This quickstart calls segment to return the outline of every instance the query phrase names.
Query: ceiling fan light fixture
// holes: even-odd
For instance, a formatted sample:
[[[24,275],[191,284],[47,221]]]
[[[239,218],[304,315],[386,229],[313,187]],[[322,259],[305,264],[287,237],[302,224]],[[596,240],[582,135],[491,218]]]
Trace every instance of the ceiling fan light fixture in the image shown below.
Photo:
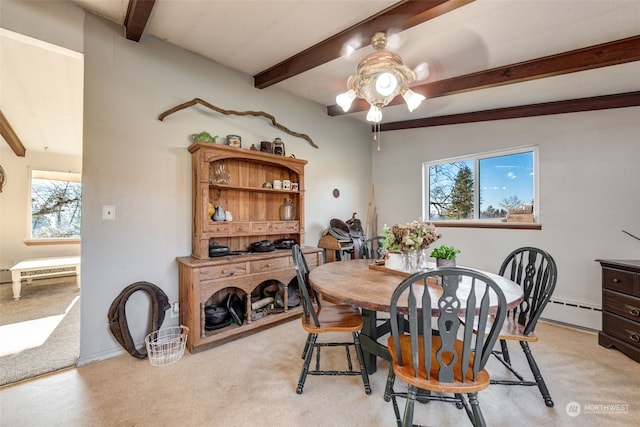
[[[344,112],[347,112],[350,108],[353,102],[356,97],[356,93],[353,89],[349,89],[348,91],[343,93],[336,96],[336,103],[342,108]]]
[[[357,74],[350,76],[347,82],[348,91],[336,97],[336,103],[347,113],[355,97],[363,98],[372,106],[367,115],[367,120],[378,124],[382,119],[382,113],[381,108],[387,105],[398,95],[402,94],[410,112],[419,106],[424,97],[410,90],[409,86],[415,79],[415,73],[404,65],[401,58],[398,54],[385,50],[387,42],[385,33],[380,32],[373,35],[371,45],[376,51],[364,57],[358,65]]]
[[[410,89],[408,89],[402,93],[402,96],[407,105],[408,111],[412,112],[418,107],[419,107],[421,103],[425,98],[424,96],[415,92]]]
[[[395,91],[398,86],[398,81],[396,77],[391,73],[387,72],[383,72],[376,77],[375,84],[376,92],[385,97],[391,95]]]
[[[375,123],[379,123],[382,119],[382,113],[381,108],[375,105],[371,105],[371,106],[367,114],[366,119],[367,121]]]

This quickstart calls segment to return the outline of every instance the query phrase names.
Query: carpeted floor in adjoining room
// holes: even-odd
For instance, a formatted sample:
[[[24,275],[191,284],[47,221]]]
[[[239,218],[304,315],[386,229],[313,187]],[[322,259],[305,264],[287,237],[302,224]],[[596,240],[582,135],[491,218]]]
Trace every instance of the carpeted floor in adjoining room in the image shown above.
[[[127,354],[75,369],[67,370],[0,389],[0,411],[3,425],[20,426],[62,425],[67,426],[193,426],[395,426],[392,405],[383,400],[388,363],[380,360],[378,372],[370,376],[373,394],[365,395],[360,377],[308,377],[302,396],[295,393],[302,361],[300,357],[306,336],[297,319],[284,324],[197,354],[187,354],[174,365],[153,367],[148,360],[138,360]],[[513,387],[493,385],[478,395],[488,426],[634,426],[640,414],[640,365],[618,352],[597,346],[597,334],[542,322],[537,326],[541,340],[532,346],[555,402],[555,408],[546,407],[536,387]],[[416,405],[416,422],[431,426],[470,426],[465,413],[449,403],[432,402]],[[344,359],[344,353],[331,353],[336,348],[324,350],[322,361],[338,368]],[[519,347],[513,347],[513,358],[524,374],[525,359]],[[495,379],[507,373],[498,362],[492,361],[488,367]],[[581,411],[575,418],[569,415],[567,407],[575,408],[578,404]]]
[[[9,384],[76,365],[79,351],[80,317],[80,292],[77,288],[76,279],[72,277],[65,277],[34,280],[32,284],[23,283],[20,301],[13,300],[12,295],[11,283],[0,284],[0,385]]]

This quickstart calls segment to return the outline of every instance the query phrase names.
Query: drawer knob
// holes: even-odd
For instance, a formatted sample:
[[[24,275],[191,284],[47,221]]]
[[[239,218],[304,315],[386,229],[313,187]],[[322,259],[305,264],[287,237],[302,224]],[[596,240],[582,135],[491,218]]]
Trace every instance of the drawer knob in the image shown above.
[[[223,273],[221,274],[227,274],[228,272],[228,270],[227,269],[223,269],[221,272]]]
[[[635,307],[631,307],[629,310],[629,314],[635,317],[640,317],[640,308]]]
[[[619,283],[620,281],[620,279],[616,278],[614,278],[613,281],[615,283]]]
[[[267,266],[265,267],[269,268],[273,265],[270,263],[269,263],[265,265]]]
[[[640,342],[640,334],[636,333],[631,333],[629,337],[632,341],[636,342]]]

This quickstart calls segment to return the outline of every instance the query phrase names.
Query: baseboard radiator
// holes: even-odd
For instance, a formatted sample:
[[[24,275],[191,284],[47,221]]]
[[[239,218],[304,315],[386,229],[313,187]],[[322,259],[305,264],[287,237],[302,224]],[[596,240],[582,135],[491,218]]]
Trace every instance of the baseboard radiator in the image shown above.
[[[552,298],[544,309],[543,318],[586,329],[596,331],[601,330],[601,316],[602,310],[601,305],[559,298]]]

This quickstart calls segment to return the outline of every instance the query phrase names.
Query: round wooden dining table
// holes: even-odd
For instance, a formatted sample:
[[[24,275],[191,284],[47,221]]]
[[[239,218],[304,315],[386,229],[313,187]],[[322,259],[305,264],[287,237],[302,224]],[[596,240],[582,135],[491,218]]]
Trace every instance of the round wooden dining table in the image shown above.
[[[372,265],[373,261],[369,259],[350,260],[327,263],[314,268],[309,275],[310,284],[325,300],[335,303],[356,306],[361,308],[364,322],[361,334],[361,341],[368,373],[376,372],[376,356],[390,361],[390,355],[386,347],[377,340],[390,331],[389,321],[379,325],[377,321],[377,312],[390,312],[390,304],[392,293],[400,283],[408,274],[389,270],[381,266]],[[515,308],[523,299],[522,288],[516,283],[494,273],[473,269],[488,276],[496,282],[503,292],[509,309]],[[440,286],[428,286],[431,297],[433,314],[437,315],[437,301],[442,292]],[[434,263],[426,268],[436,268]],[[465,284],[461,282],[460,289],[464,288]]]

